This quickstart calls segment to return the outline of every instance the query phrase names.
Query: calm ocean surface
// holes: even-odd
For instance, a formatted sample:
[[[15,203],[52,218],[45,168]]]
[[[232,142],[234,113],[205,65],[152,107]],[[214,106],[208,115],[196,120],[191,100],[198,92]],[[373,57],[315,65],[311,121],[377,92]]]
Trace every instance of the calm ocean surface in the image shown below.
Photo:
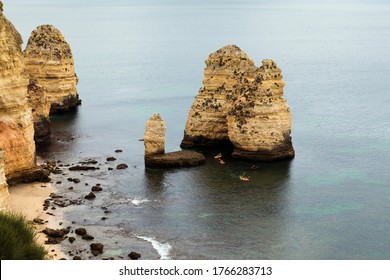
[[[5,15],[11,20],[27,42],[30,33],[37,25],[49,23],[60,29],[72,47],[79,81],[78,90],[83,103],[76,113],[52,117],[53,143],[42,155],[70,164],[89,158],[96,158],[101,164],[99,172],[79,174],[66,172],[82,180],[71,192],[66,189],[74,184],[65,180],[56,188],[70,198],[78,198],[88,193],[92,185],[100,183],[103,189],[94,201],[66,208],[66,219],[86,228],[100,242],[105,244],[105,256],[125,256],[132,251],[139,251],[144,259],[172,258],[177,259],[390,259],[390,4],[386,1],[235,1],[229,0],[195,1],[173,0],[169,1],[83,0],[34,1],[4,0]],[[296,157],[291,161],[257,164],[260,168],[251,170],[252,163],[235,160],[225,156],[226,166],[219,165],[209,153],[206,165],[190,169],[153,170],[144,168],[142,139],[146,120],[158,111],[167,124],[166,151],[179,150],[188,111],[201,85],[205,60],[209,54],[228,44],[236,44],[259,65],[262,59],[273,58],[284,72],[285,95],[292,112],[292,134]],[[129,165],[129,169],[108,171],[108,167],[124,162]],[[244,172],[252,178],[250,182],[241,182],[238,176]],[[107,156],[114,156],[119,159],[114,163],[105,163]],[[68,242],[64,242],[65,250],[75,250]],[[110,213],[104,213],[100,206],[106,207]],[[117,149],[123,149],[123,153],[113,153]],[[86,246],[81,240],[76,246]]]

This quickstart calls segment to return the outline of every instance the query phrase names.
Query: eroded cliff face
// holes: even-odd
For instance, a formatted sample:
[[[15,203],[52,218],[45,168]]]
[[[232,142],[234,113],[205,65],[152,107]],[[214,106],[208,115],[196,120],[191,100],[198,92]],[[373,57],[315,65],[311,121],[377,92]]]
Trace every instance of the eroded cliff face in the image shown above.
[[[269,161],[295,157],[290,135],[291,131],[291,117],[290,110],[285,99],[282,98],[284,84],[281,71],[277,66],[275,62],[271,60],[263,60],[262,65],[255,74],[255,76],[248,78],[249,82],[242,90],[238,99],[233,103],[232,107],[228,113],[227,120],[229,138],[234,145],[235,149],[232,155],[235,157],[263,161]]]
[[[80,100],[77,91],[76,87],[78,79],[75,73],[73,56],[70,47],[59,30],[51,25],[43,25],[38,27],[32,32],[24,53],[24,59],[27,71],[32,81],[41,88],[39,91],[35,91],[31,94],[38,95],[40,99],[47,99],[50,104],[50,113],[69,110],[80,104]],[[39,112],[40,117],[46,114]]]
[[[234,45],[229,45],[213,53],[207,58],[203,82],[203,86],[196,97],[188,116],[183,140],[181,146],[185,148],[215,146],[219,147],[223,144],[231,143],[234,147],[233,156],[253,160],[269,161],[294,157],[294,152],[290,136],[291,130],[291,115],[286,100],[282,98],[284,84],[281,71],[273,60],[263,60],[262,67],[256,67],[253,62],[241,49]]]
[[[25,71],[21,49],[22,39],[20,35],[9,21],[3,15],[0,11],[0,146],[3,150],[4,154],[4,172],[7,177],[11,174],[33,168],[35,165],[35,143],[33,138],[34,132],[31,109],[27,100],[27,93],[28,77]]]
[[[50,128],[50,120],[49,116],[50,110],[50,103],[46,95],[46,92],[44,87],[40,85],[34,80],[30,80],[28,85],[27,96],[29,104],[32,109],[32,113],[34,125],[34,139],[37,144],[44,142],[47,142],[50,138],[51,131]]]
[[[160,115],[155,113],[147,122],[146,124],[144,136],[145,157],[163,154],[165,153],[165,140],[166,126]]]
[[[193,103],[189,112],[186,124],[184,137],[180,146],[184,148],[199,147],[210,147],[228,144],[230,143],[226,118],[227,114],[233,103],[239,96],[238,85],[245,72],[251,72],[257,70],[253,62],[241,49],[234,45],[228,45],[209,55],[206,61],[206,66],[204,73],[203,85],[200,90]]]

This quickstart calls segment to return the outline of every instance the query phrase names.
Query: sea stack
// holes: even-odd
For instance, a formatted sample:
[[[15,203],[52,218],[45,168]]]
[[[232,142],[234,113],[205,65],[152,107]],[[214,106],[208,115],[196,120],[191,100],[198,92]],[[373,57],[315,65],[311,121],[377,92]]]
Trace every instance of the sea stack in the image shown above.
[[[294,151],[291,140],[291,117],[290,110],[285,99],[282,98],[284,84],[281,71],[277,66],[275,62],[271,60],[263,60],[262,65],[258,70],[254,77],[248,78],[250,84],[240,90],[240,95],[229,111],[227,118],[229,139],[233,144],[235,148],[232,156],[234,157],[260,161],[272,161],[294,157]]]
[[[76,87],[78,79],[75,73],[73,56],[69,44],[65,41],[64,37],[58,29],[51,25],[43,25],[36,28],[31,34],[24,52],[24,60],[29,77],[34,84],[38,86],[40,90],[31,92],[31,94],[38,95],[40,99],[47,99],[50,104],[50,113],[72,110],[81,102],[78,95]],[[38,115],[37,119],[47,118],[46,111],[35,113]]]
[[[146,123],[144,138],[145,156],[145,166],[150,167],[157,167],[161,168],[174,167],[185,167],[196,166],[204,163],[205,159],[203,155],[197,152],[193,151],[180,151],[165,153],[165,139],[166,127],[165,123],[159,114],[155,114]]]
[[[165,152],[165,139],[166,127],[165,123],[159,114],[155,113],[147,122],[146,125],[144,137],[145,157],[164,154]]]
[[[209,55],[205,62],[206,66],[204,73],[203,84],[190,109],[187,120],[183,139],[181,143],[181,148],[206,147],[214,147],[227,146],[231,145],[228,135],[228,130],[226,117],[234,101],[238,98],[240,81],[244,74],[256,70],[253,61],[241,49],[234,45],[228,45]]]
[[[294,158],[294,151],[291,140],[291,115],[286,100],[282,98],[284,84],[281,71],[273,60],[263,60],[262,67],[256,67],[253,61],[238,47],[234,45],[228,45],[213,53],[207,59],[204,74],[203,85],[190,109],[181,146],[186,148],[201,147],[214,147],[229,146],[234,147],[233,157],[241,158],[258,161],[271,161],[290,158]]]

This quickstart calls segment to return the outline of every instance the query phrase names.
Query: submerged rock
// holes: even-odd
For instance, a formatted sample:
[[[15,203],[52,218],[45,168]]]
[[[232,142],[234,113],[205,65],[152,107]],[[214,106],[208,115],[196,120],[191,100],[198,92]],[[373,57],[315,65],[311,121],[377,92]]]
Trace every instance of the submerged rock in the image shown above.
[[[48,99],[50,106],[50,112],[67,111],[77,106],[81,102],[78,95],[76,87],[78,79],[75,73],[73,56],[70,47],[59,30],[51,25],[43,25],[37,27],[31,34],[24,52],[24,59],[27,71],[31,79],[41,86],[41,90],[34,93]]]
[[[185,148],[200,147],[210,147],[233,146],[235,150],[232,156],[252,160],[269,161],[295,157],[291,139],[291,115],[286,100],[282,98],[284,83],[281,72],[273,60],[263,60],[262,67],[256,67],[251,59],[241,49],[234,45],[228,45],[213,53],[207,58],[204,73],[203,85],[190,109],[181,146]]]

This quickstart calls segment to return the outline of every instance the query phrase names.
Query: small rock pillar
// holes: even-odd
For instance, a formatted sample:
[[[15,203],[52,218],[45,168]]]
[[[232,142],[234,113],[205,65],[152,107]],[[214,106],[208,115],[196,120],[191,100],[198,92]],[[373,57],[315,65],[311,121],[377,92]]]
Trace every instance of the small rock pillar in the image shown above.
[[[165,139],[166,127],[165,123],[159,114],[155,113],[147,122],[146,124],[144,138],[145,153],[145,157],[157,155],[161,155],[165,153]]]

